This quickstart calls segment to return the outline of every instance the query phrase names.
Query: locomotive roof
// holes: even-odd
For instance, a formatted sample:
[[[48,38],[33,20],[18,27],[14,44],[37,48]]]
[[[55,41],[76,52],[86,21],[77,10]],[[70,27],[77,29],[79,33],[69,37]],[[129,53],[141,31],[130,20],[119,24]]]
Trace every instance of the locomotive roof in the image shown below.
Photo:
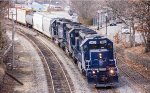
[[[78,26],[76,26],[71,28],[71,30],[69,30],[69,33],[71,33],[76,30],[80,31],[81,29],[85,29],[86,27],[82,25]]]
[[[63,18],[59,18],[58,17],[57,22],[64,23],[65,23],[67,28],[70,29],[75,28],[79,28],[79,29],[84,27],[81,23],[75,22],[71,22],[73,21]]]
[[[83,29],[79,32],[84,34],[86,35],[91,34],[97,34],[97,32],[91,29],[87,28],[85,29]]]
[[[82,26],[82,24],[80,23],[75,22],[71,22],[67,24],[66,23],[66,27],[71,29],[74,28],[81,28]]]
[[[99,34],[94,34],[86,36],[86,39],[85,37],[83,41],[80,45],[80,47],[86,42],[90,39],[108,39],[104,36],[100,36]]]
[[[72,16],[71,16],[65,12],[61,12],[55,11],[54,13],[54,11],[50,13],[46,12],[35,12],[35,14],[38,14],[44,17],[53,18],[65,19],[69,19],[72,20]]]
[[[26,14],[29,15],[33,16],[34,12],[30,12],[32,13]]]
[[[91,29],[87,28],[83,29],[82,28],[79,32],[80,37],[84,38],[93,36],[93,34],[97,34],[97,32]]]
[[[66,23],[73,22],[71,20],[63,18],[59,18],[58,21],[64,23],[62,22]]]

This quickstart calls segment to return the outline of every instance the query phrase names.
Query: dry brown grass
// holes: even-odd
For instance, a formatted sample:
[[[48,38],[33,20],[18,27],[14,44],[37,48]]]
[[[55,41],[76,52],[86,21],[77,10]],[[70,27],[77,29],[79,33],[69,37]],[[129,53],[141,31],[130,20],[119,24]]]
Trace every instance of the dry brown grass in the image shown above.
[[[9,2],[12,0],[0,0],[0,49],[1,51],[4,47],[5,39],[3,38],[5,38],[3,34],[5,33],[5,29],[4,22],[5,22],[4,17],[7,13],[7,10],[10,4]]]

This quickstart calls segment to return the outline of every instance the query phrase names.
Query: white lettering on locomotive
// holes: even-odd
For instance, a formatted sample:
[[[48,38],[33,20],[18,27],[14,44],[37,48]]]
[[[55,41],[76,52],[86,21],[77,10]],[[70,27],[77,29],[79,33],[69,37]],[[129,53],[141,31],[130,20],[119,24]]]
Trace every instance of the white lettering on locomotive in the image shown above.
[[[89,41],[89,44],[96,44],[96,41]]]

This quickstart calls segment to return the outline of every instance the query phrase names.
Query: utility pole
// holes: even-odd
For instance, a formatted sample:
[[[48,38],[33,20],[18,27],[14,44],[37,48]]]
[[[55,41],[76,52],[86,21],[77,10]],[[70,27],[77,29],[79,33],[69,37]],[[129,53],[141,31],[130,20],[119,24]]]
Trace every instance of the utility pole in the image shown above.
[[[108,17],[107,19],[108,15],[107,13],[105,14],[106,20],[106,33],[105,33],[107,37],[107,21]]]
[[[100,27],[102,27],[103,22],[102,21],[102,11],[101,14],[101,23]]]
[[[15,28],[14,17],[15,13],[14,15],[12,11],[12,66],[14,67],[15,62],[15,58],[14,51],[15,50],[14,47],[14,43],[15,31],[16,29]],[[14,8],[14,1],[12,1],[12,5]],[[17,11],[17,10],[16,9],[16,11]],[[16,18],[16,20],[17,20],[17,19]]]
[[[51,14],[51,0],[49,0],[49,8],[48,10]]]
[[[98,12],[98,26],[97,30],[99,30],[99,25],[100,21],[99,14],[99,10]]]
[[[13,57],[12,62],[13,67],[15,62],[14,49],[14,42],[15,32],[15,28],[14,19],[13,18],[14,14],[12,12],[12,27],[13,25],[12,34],[12,52],[13,54],[12,55]]]
[[[107,35],[107,15],[106,17],[106,37]]]
[[[100,20],[99,15],[100,11],[98,10],[97,14],[98,12],[98,19],[97,17],[98,21],[97,20],[98,24],[97,30],[99,30],[99,26]]]

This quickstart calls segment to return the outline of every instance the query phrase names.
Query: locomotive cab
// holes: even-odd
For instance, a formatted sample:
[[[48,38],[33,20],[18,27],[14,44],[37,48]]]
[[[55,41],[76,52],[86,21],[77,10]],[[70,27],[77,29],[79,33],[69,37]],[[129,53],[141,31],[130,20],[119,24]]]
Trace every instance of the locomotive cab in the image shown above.
[[[53,41],[54,41],[54,40],[57,36],[58,35],[58,31],[56,21],[58,19],[52,19],[50,23],[51,23],[50,30],[51,37]]]
[[[68,51],[72,54],[73,53],[73,49],[77,43],[77,39],[79,36],[79,31],[82,29],[86,29],[84,26],[80,25],[76,26],[72,27],[72,28],[68,33],[67,37],[68,47]]]
[[[52,30],[51,28],[52,39],[53,39],[57,42],[60,47],[64,48],[65,47],[64,42],[66,41],[64,41],[66,38],[66,32],[67,28],[66,30],[66,24],[70,23],[71,21],[67,19],[62,19],[58,18],[54,20],[53,20],[51,25],[52,27],[51,26]]]
[[[75,54],[76,52],[75,57],[77,60],[78,66],[79,68],[82,72],[87,78],[88,82],[93,83],[98,87],[116,86],[118,83],[118,70],[116,65],[116,61],[113,55],[113,42],[112,42],[107,38],[103,37],[99,35],[94,31],[89,29],[81,29],[83,30],[79,31],[79,35],[78,39],[76,39],[77,44],[75,50],[74,48]],[[79,44],[79,48],[78,46]],[[75,51],[76,50],[78,51]]]
[[[108,86],[113,86],[117,84],[118,82],[118,70],[116,66],[116,62],[113,55],[113,43],[106,38],[102,38],[100,39],[92,39],[92,41],[86,41],[90,44],[88,44],[89,47],[88,48],[90,49],[86,49],[87,53],[84,52],[83,56],[86,64],[87,63],[88,63],[85,67],[86,70],[87,68],[86,75],[90,83],[92,80],[96,85],[97,87]],[[82,46],[84,47],[88,46],[86,44],[84,45]],[[84,49],[83,47],[83,51],[85,51]]]

